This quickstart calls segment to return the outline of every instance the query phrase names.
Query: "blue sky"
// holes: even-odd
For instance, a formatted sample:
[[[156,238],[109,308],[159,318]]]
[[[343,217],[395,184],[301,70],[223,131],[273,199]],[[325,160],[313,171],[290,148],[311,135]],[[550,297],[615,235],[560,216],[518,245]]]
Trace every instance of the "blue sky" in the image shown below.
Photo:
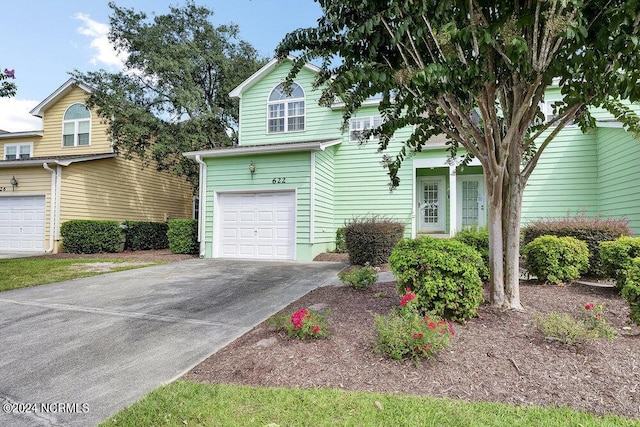
[[[0,31],[0,69],[15,69],[18,92],[15,98],[0,98],[0,129],[15,131],[35,130],[41,128],[41,121],[28,114],[30,110],[53,92],[69,78],[68,72],[74,70],[89,71],[103,68],[112,71],[118,71],[119,63],[107,40],[108,20],[111,10],[108,6],[108,0],[65,0],[61,1],[41,0],[23,0],[3,3]],[[313,27],[321,14],[320,7],[312,0],[196,0],[195,4],[206,6],[214,11],[212,22],[216,25],[233,22],[239,25],[241,38],[252,44],[263,56],[272,57],[276,46],[286,33],[301,27]],[[149,15],[167,13],[169,5],[184,6],[185,0],[115,0],[118,6],[144,11]]]

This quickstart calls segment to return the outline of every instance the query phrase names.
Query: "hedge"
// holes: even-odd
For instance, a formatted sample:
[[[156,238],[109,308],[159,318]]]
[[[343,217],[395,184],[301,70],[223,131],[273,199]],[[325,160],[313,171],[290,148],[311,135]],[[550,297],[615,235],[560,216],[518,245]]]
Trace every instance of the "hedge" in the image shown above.
[[[112,253],[123,251],[124,235],[119,222],[108,220],[71,220],[63,223],[60,228],[60,232],[63,239],[63,250],[70,253],[75,253],[88,254],[105,252]]]

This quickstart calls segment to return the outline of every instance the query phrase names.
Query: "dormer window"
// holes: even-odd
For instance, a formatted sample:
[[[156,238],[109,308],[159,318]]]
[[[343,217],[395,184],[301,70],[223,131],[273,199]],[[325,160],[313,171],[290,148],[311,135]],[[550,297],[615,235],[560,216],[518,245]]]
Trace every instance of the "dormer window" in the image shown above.
[[[86,146],[90,145],[90,112],[84,104],[77,103],[70,106],[65,112],[63,120],[63,140],[62,145],[65,147],[82,146]]]
[[[292,83],[290,93],[286,92],[283,84],[280,84],[273,89],[269,97],[268,104],[268,133],[303,131],[305,126],[305,95],[303,90],[297,83]]]

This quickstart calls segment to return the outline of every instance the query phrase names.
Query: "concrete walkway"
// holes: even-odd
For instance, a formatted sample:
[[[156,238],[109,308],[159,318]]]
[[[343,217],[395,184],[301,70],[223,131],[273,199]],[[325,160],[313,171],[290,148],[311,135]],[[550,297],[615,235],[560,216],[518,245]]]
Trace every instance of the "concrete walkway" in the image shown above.
[[[3,407],[0,416],[0,426],[89,426],[97,424],[121,409],[135,402],[148,392],[179,377],[198,363],[300,297],[319,286],[339,283],[335,275],[345,265],[336,263],[266,262],[230,260],[194,260],[186,261],[0,293],[0,403]]]

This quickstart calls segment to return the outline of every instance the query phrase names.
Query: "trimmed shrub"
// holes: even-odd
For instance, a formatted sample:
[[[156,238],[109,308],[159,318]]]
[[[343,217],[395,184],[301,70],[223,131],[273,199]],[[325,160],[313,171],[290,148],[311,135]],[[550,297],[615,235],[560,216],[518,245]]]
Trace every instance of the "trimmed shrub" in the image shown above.
[[[625,283],[627,278],[627,270],[632,264],[633,259],[640,256],[640,238],[634,238],[627,236],[623,236],[613,241],[605,242],[600,243],[600,256],[602,260],[602,265],[606,275],[616,280],[616,289],[621,290]]]
[[[107,220],[71,220],[63,223],[60,228],[60,233],[63,239],[63,248],[65,252],[73,253],[88,254],[106,252],[113,253],[122,251],[123,247],[124,235],[119,222]]]
[[[395,247],[389,259],[390,267],[397,280],[398,293],[403,294],[410,288],[418,297],[420,313],[425,314],[430,312],[444,318],[455,321],[464,321],[477,315],[477,310],[483,299],[483,285],[479,275],[479,269],[483,265],[481,256],[476,250],[455,239],[438,239],[426,236],[416,239],[403,239]]]
[[[356,290],[363,290],[368,288],[376,282],[378,277],[376,270],[372,267],[367,265],[361,268],[354,268],[347,272],[342,271],[337,275],[340,281]]]
[[[640,257],[637,257],[632,260],[630,265],[627,270],[626,278],[621,295],[627,302],[630,308],[630,312],[629,316],[632,321],[640,326]]]
[[[560,237],[573,237],[585,242],[589,250],[589,267],[586,274],[597,277],[604,277],[605,273],[602,266],[600,257],[599,246],[600,242],[615,240],[618,237],[631,234],[631,230],[627,219],[623,219],[592,217],[587,217],[583,214],[579,214],[573,217],[567,217],[560,219],[545,219],[534,222],[523,229],[523,244],[526,245],[532,242],[536,238],[545,235],[554,235]]]
[[[345,225],[345,244],[350,259],[350,263],[354,265],[380,265],[387,262],[393,248],[402,237],[404,233],[404,224],[399,222],[387,219],[380,219],[376,217],[356,219]]]
[[[479,269],[480,278],[485,282],[489,280],[489,233],[487,228],[475,228],[463,230],[456,234],[455,239],[475,249],[481,256],[484,264]]]
[[[172,253],[181,254],[198,254],[199,250],[199,245],[197,237],[198,231],[198,224],[197,220],[187,219],[172,219],[168,221],[168,229],[167,233],[169,248]]]
[[[581,274],[588,270],[589,260],[589,252],[586,243],[575,238],[571,237],[560,237],[548,235],[536,238],[524,248],[523,255],[525,258],[525,264],[529,272],[537,276],[539,280],[558,284],[579,278]]]
[[[168,226],[166,222],[125,221],[124,224],[124,230],[126,238],[125,249],[134,251],[141,250],[164,249],[169,247],[167,235]]]
[[[341,227],[336,230],[335,247],[335,248],[334,252],[339,253],[343,253],[347,252],[345,240],[345,227]]]

